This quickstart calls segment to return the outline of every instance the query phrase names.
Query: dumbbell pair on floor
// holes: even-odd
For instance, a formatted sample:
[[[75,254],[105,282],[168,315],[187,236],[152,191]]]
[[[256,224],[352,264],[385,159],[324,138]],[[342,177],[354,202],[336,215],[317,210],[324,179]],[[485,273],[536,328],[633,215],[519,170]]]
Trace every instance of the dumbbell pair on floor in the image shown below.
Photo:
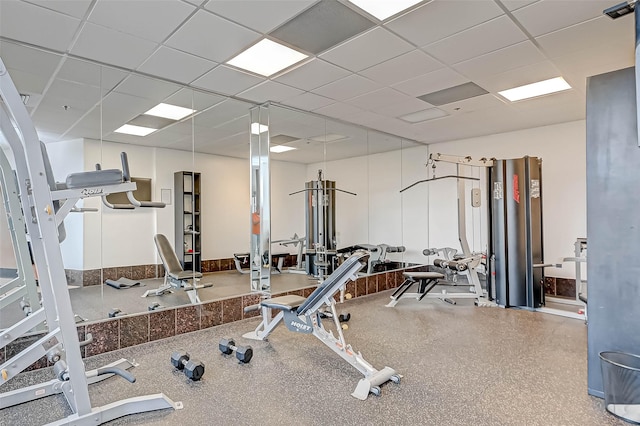
[[[201,379],[205,371],[205,367],[204,363],[196,359],[192,359],[188,353],[183,351],[175,351],[171,357],[171,363],[178,371],[183,371],[186,376],[193,381],[197,381]],[[226,355],[229,355],[235,351],[236,353],[236,358],[242,363],[248,363],[251,361],[253,354],[252,346],[236,346],[234,340],[230,338],[222,338],[219,343],[219,348],[222,353]]]
[[[236,351],[236,357],[240,363],[249,363],[251,360],[253,355],[253,351],[251,346],[236,346],[235,341],[231,338],[226,337],[221,339],[219,343],[219,348],[223,355],[229,355]]]

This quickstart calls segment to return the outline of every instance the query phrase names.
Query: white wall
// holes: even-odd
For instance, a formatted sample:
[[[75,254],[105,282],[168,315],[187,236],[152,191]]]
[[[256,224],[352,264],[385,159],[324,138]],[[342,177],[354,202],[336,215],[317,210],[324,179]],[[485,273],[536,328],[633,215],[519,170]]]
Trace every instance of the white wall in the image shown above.
[[[85,171],[84,159],[84,147],[82,138],[80,139],[46,144],[47,151],[56,182],[65,182],[67,176],[72,173],[76,173]],[[83,269],[83,231],[85,218],[89,215],[95,215],[95,213],[69,213],[64,222],[66,233],[66,238],[61,244],[61,251],[65,268],[79,270]],[[76,204],[77,207],[88,206],[83,199]]]
[[[455,180],[444,180],[418,185],[400,194],[401,189],[419,180],[432,177],[432,168],[425,166],[429,152],[465,156],[469,155],[475,159],[493,157],[503,159],[536,156],[543,159],[543,225],[545,262],[560,263],[563,257],[572,256],[574,239],[586,236],[586,198],[585,121],[577,121],[568,123],[406,149],[387,153],[311,165],[307,168],[307,180],[316,179],[317,168],[324,168],[326,179],[335,180],[340,188],[358,192],[357,200],[342,197],[336,201],[336,225],[339,236],[338,248],[357,243],[373,243],[404,244],[407,249],[403,260],[420,263],[427,260],[422,254],[423,248],[448,246],[461,250],[457,228],[457,189]],[[472,251],[485,250],[487,241],[486,216],[487,195],[484,182],[469,182],[464,185],[467,196],[467,238]],[[471,208],[469,196],[472,186],[483,189],[482,208]],[[567,263],[563,269],[547,268],[545,273],[551,276],[574,277],[573,264]],[[437,163],[436,176],[456,174],[455,164]],[[485,175],[480,169],[464,168],[468,176],[481,178]]]

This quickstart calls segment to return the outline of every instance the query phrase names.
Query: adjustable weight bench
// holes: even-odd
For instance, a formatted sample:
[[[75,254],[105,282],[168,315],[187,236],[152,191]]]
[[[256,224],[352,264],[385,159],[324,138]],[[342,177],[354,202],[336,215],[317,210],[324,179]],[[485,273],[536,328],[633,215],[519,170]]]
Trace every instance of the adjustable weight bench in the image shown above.
[[[164,284],[155,290],[148,290],[141,297],[146,297],[151,295],[160,296],[171,291],[172,288],[180,289],[184,289],[188,296],[192,304],[201,303],[196,290],[200,288],[212,287],[212,283],[197,284],[197,281],[203,276],[202,273],[195,271],[184,271],[179,261],[168,240],[164,234],[155,234],[154,240],[165,270]]]
[[[334,295],[344,287],[349,280],[356,280],[358,271],[366,265],[360,260],[366,256],[366,252],[356,252],[347,259],[307,298],[294,295],[288,295],[264,300],[259,304],[262,311],[262,321],[254,331],[247,333],[242,337],[258,340],[265,340],[274,329],[283,322],[290,331],[299,333],[312,334],[351,365],[363,374],[364,378],[360,380],[352,396],[364,401],[370,393],[381,395],[380,385],[390,380],[395,383],[400,383],[400,376],[391,367],[385,367],[381,370],[376,369],[364,359],[360,352],[356,353],[350,345],[346,343],[335,306]],[[322,323],[321,311],[323,307],[328,307],[332,315],[338,336],[334,336],[333,332],[325,329]],[[278,310],[277,316],[271,318],[272,310]]]

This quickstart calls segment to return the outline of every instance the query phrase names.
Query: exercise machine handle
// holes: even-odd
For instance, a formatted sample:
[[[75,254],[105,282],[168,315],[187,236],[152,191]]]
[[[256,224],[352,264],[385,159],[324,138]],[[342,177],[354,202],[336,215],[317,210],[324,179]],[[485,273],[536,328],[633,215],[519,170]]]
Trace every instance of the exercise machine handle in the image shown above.
[[[161,202],[143,201],[137,200],[134,195],[132,191],[127,191],[126,193],[129,201],[133,206],[137,207],[160,208],[164,208],[167,204]],[[126,152],[121,152],[121,157],[123,178],[125,182],[131,182],[131,175],[130,175],[128,159]]]
[[[125,379],[131,383],[135,383],[136,379],[135,376],[126,370],[120,368],[114,367],[107,367],[96,370],[96,375],[98,376],[106,374],[111,374],[118,375]]]

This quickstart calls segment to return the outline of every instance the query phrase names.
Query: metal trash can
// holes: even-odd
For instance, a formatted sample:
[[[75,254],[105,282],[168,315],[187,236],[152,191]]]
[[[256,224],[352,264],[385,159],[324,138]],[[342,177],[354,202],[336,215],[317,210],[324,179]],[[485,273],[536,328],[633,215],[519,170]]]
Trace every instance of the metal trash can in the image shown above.
[[[634,424],[640,424],[640,356],[621,352],[605,351],[599,354],[601,361],[601,366],[603,377],[603,385],[605,405],[606,410],[615,416]]]

